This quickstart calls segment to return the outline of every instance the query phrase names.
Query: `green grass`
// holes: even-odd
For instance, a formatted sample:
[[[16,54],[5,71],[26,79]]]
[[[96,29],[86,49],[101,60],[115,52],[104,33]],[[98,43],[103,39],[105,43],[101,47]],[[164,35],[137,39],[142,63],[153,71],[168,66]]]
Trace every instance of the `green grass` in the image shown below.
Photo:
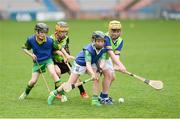
[[[180,21],[159,21],[154,20],[152,21],[122,21],[123,29],[123,37],[125,42],[121,57],[122,62],[124,63],[128,70],[150,79],[161,80],[164,82],[164,89],[160,91],[157,91],[146,85],[141,82],[116,72],[117,79],[114,81],[109,93],[115,100],[115,104],[111,106],[94,107],[90,105],[91,99],[85,100],[81,99],[79,95],[79,91],[76,89],[67,94],[69,101],[65,103],[62,103],[56,100],[52,106],[48,106],[47,103],[48,92],[41,77],[37,84],[30,94],[27,99],[23,101],[19,101],[18,98],[24,89],[31,76],[32,60],[21,51],[21,47],[26,40],[27,36],[32,35],[35,22],[26,22],[0,21],[0,118],[14,117],[18,118],[23,117],[35,118],[42,117],[62,117],[66,118],[71,117],[101,118],[116,117],[135,117],[139,118],[154,117],[180,117],[180,63],[179,65],[180,57]],[[95,20],[91,21],[79,21],[73,20],[68,22],[70,25],[71,51],[72,55],[76,55],[81,49],[85,45],[90,42],[91,33],[95,30],[99,30],[106,31],[107,27],[108,21]],[[52,89],[54,88],[53,81],[47,72],[44,76],[48,79],[48,83]],[[92,96],[92,83],[88,83],[85,87],[89,95]],[[53,33],[55,22],[49,22],[47,23],[50,27],[50,33]],[[125,103],[119,105],[117,101],[119,97],[125,97]],[[67,81],[68,75],[64,75],[62,79]],[[82,79],[88,78],[88,75],[82,77]]]

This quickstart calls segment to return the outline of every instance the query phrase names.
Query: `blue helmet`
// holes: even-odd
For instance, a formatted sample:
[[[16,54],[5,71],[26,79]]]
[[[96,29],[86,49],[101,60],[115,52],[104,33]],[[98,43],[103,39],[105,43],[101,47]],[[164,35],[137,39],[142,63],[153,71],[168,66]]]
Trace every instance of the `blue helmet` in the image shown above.
[[[93,41],[100,38],[103,39],[105,38],[105,34],[101,31],[94,31],[92,34],[92,39]]]

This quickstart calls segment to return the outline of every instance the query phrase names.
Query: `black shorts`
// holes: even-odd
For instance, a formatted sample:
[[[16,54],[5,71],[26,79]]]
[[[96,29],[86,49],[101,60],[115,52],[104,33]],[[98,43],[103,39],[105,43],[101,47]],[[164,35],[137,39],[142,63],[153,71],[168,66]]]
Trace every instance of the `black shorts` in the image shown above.
[[[54,62],[54,64],[58,66],[60,68],[61,72],[61,74],[67,73],[71,71],[70,70],[66,64],[67,63],[61,62]],[[70,68],[72,66],[69,62]]]

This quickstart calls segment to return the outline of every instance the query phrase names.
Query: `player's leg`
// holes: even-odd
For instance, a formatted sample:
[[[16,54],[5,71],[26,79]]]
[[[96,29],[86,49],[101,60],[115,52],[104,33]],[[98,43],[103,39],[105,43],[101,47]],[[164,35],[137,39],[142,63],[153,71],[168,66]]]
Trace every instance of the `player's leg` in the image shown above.
[[[54,65],[56,73],[58,76],[60,80],[57,82],[55,82],[55,89],[56,89],[60,86],[61,82],[61,70],[58,65],[59,64],[55,62],[54,64],[56,65]],[[66,99],[64,100],[65,99],[61,98],[65,96],[61,96],[59,93],[56,97],[57,99],[61,99],[62,102],[65,102],[65,100],[68,101]],[[64,94],[63,91],[62,94]]]
[[[60,80],[58,76],[56,73],[55,69],[53,64],[49,64],[48,63],[47,68],[54,81],[55,82],[61,81]]]
[[[53,102],[55,97],[62,92],[62,88],[60,85],[55,91],[54,89],[51,93],[50,91],[50,94],[48,98],[48,105],[52,105]],[[71,74],[68,81],[67,82],[67,83],[72,84],[76,83],[76,82],[79,77],[79,75],[77,74],[71,73]]]
[[[74,66],[72,68],[72,72],[70,76],[68,81],[67,82],[67,83],[72,84],[76,83],[80,75],[84,74],[86,70],[87,69],[83,66],[77,65],[79,64],[74,63]],[[62,87],[61,86],[59,87],[55,90],[53,90],[50,94],[48,98],[48,104],[51,105],[52,104],[54,99],[56,95],[60,93],[62,91]]]
[[[110,86],[114,73],[113,66],[111,60],[107,60],[105,66],[104,70],[103,71],[104,78],[102,82],[102,92],[101,92],[99,100],[100,100],[101,104],[113,104],[112,99],[108,96],[108,92],[110,88]]]
[[[71,66],[71,65],[69,62],[70,68],[68,67],[66,63],[62,62],[63,63],[58,63],[58,67],[60,68],[62,74],[67,73],[70,75],[71,71],[70,72],[71,68],[70,70]],[[85,99],[89,98],[89,97],[84,88],[83,85],[79,85],[81,86],[78,86],[78,88],[80,92],[81,97]],[[80,80],[81,79],[78,79],[78,83]]]
[[[85,99],[89,98],[89,97],[86,91],[85,90],[83,85],[79,85],[81,86],[78,86],[78,88],[80,92],[81,97]],[[78,83],[79,82],[82,80],[78,79]]]
[[[28,83],[26,88],[24,92],[20,95],[19,99],[22,100],[26,98],[30,92],[32,88],[33,88],[37,81],[39,76],[39,72],[34,72],[33,71],[32,76],[29,82]]]
[[[53,78],[55,83],[55,87],[56,89],[61,85],[61,81],[57,74],[55,70],[54,64],[49,63],[47,66],[48,70]],[[61,93],[57,93],[59,94],[55,96],[58,98],[57,96],[61,95],[60,100],[61,98],[61,102],[66,102],[67,101],[67,97],[65,95],[64,91],[59,92]]]
[[[100,80],[99,82],[100,79],[96,80],[94,80],[93,83],[93,89],[92,90],[93,94],[91,102],[91,105],[100,106],[101,106],[101,105],[98,99],[98,96],[100,88],[100,82],[99,84]],[[97,68],[95,64],[93,64],[92,67],[93,67],[93,71],[96,73],[97,72]],[[98,75],[98,74],[97,73],[97,75]]]
[[[92,98],[91,105],[100,106],[101,106],[101,105],[98,99],[99,87],[100,87],[99,82],[99,80],[94,80],[93,85],[93,94]]]
[[[61,70],[58,65],[59,64],[54,64],[55,69],[56,73],[59,77],[60,79],[61,75]]]

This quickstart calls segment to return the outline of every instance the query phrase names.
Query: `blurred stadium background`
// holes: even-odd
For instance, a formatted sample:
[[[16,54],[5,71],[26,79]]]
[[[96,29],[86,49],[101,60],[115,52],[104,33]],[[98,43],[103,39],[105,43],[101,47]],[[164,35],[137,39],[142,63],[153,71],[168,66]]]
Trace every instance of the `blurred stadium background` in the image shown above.
[[[161,18],[168,19],[180,19],[180,0],[0,0],[0,19],[7,20],[7,19],[11,19],[19,21],[29,21],[33,20],[42,21],[51,21],[65,19],[106,19],[110,18],[131,19],[157,19]]]
[[[0,0],[0,118],[51,118],[107,118],[133,118],[180,118],[180,94],[179,96],[180,88],[180,65],[179,61],[180,57],[180,0]],[[18,98],[30,79],[32,63],[31,59],[21,51],[21,47],[25,43],[27,36],[31,35],[34,31],[34,26],[37,21],[45,21],[48,25],[50,29],[49,35],[53,33],[56,21],[63,20],[67,21],[70,27],[70,50],[73,56],[76,56],[83,46],[88,43],[91,36],[92,31],[97,30],[107,31],[108,23],[110,19],[117,19],[121,21],[123,28],[123,32],[122,36],[125,40],[125,45],[122,52],[121,59],[129,71],[136,73],[141,76],[155,80],[162,80],[164,83],[164,89],[158,92],[139,82],[133,80],[129,77],[116,72],[117,79],[113,84],[110,90],[110,95],[115,101],[113,106],[104,106],[97,108],[90,105],[91,98],[87,100],[80,99],[78,88],[67,94],[69,101],[65,103],[55,100],[54,105],[50,107],[47,103],[48,92],[41,76],[36,86],[32,91],[27,100],[19,101]],[[49,74],[45,73],[49,86],[54,90],[54,84]],[[88,83],[85,87],[89,95],[92,96],[92,83]],[[125,103],[120,105],[117,101],[121,97],[125,97]],[[63,82],[67,80],[69,76],[67,74],[62,77]],[[89,77],[86,75],[81,78],[83,80]],[[22,21],[29,21],[27,22],[20,22]]]

